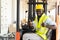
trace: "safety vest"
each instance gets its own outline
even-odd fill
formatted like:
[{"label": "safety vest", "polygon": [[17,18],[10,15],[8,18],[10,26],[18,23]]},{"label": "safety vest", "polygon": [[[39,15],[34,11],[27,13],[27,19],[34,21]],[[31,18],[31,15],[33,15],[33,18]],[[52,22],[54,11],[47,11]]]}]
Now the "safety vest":
[{"label": "safety vest", "polygon": [[44,27],[41,26],[41,24],[45,22],[48,17],[49,16],[47,16],[44,14],[43,13],[39,20],[39,23],[37,17],[36,17],[34,21],[36,25],[36,34],[37,34],[45,40],[47,40],[47,38],[46,34],[48,30],[48,28]]}]

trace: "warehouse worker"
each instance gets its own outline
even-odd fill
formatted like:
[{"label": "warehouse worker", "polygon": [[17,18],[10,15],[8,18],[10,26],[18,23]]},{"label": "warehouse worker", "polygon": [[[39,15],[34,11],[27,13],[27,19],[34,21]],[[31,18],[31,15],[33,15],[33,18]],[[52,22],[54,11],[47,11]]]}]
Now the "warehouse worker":
[{"label": "warehouse worker", "polygon": [[36,16],[34,21],[32,22],[30,22],[30,26],[34,26],[36,30],[35,33],[40,36],[41,40],[47,40],[47,36],[46,35],[48,31],[48,27],[50,29],[56,29],[56,23],[51,20],[44,12],[43,14],[44,9],[42,4],[37,4],[36,7],[36,12],[37,16]]},{"label": "warehouse worker", "polygon": [[[35,19],[33,23],[33,27],[34,25],[36,29],[36,34],[38,34],[42,39],[40,40],[47,40],[47,36],[46,35],[48,31],[48,28],[52,29],[56,29],[56,23],[51,20],[44,12],[43,14],[44,9],[42,4],[37,4],[36,7],[36,11],[37,17],[36,15]],[[32,22],[29,23],[32,24]]]}]

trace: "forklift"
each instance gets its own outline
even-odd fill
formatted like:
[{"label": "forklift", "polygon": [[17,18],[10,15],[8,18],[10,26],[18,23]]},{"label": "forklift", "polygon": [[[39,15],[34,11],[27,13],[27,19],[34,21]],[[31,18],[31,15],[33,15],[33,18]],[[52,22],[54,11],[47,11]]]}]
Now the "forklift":
[{"label": "forklift", "polygon": [[[20,18],[19,13],[19,8],[20,0],[17,0],[17,24],[15,25],[17,25],[16,29],[17,27],[16,34],[16,40],[22,40],[23,35],[26,33],[34,33],[36,31],[32,29],[34,28],[32,26],[31,28],[29,22],[32,21],[34,21],[35,17],[35,10],[36,12],[35,8],[36,4],[42,4],[44,8],[44,12],[46,15],[47,11],[47,0],[42,0],[42,2],[40,2],[37,0],[29,0],[28,4],[27,2],[29,8],[28,9],[28,25],[23,25],[21,30],[20,28],[19,30],[19,16]],[[28,40],[30,40],[29,38]],[[26,10],[26,12],[27,12],[27,11]]]}]

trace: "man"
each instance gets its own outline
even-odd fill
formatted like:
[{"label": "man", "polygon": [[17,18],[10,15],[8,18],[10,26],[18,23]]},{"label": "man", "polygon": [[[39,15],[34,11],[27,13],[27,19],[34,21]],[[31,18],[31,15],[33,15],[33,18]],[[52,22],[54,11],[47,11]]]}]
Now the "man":
[{"label": "man", "polygon": [[33,28],[33,25],[36,30],[36,32],[35,33],[41,37],[39,38],[43,38],[40,40],[47,40],[47,36],[46,35],[48,31],[48,27],[50,29],[56,29],[56,25],[55,22],[53,22],[44,12],[43,14],[44,10],[43,5],[41,4],[37,4],[36,7],[36,14],[37,14],[34,21],[32,22],[30,22],[30,26],[32,26]]},{"label": "man", "polygon": [[[36,12],[37,16],[36,16],[34,21],[33,24],[33,25],[36,29],[36,34],[37,34],[42,38],[44,38],[40,40],[47,40],[47,36],[46,35],[48,31],[48,27],[50,29],[56,29],[56,23],[51,20],[44,12],[43,14],[44,9],[42,4],[37,4],[36,7]],[[32,22],[29,23],[32,24]]]}]

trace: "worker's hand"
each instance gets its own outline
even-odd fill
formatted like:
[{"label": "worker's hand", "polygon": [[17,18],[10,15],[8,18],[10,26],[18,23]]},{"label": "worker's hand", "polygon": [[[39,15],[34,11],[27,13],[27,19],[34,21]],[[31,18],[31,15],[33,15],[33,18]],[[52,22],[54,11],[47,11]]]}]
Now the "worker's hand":
[{"label": "worker's hand", "polygon": [[30,19],[29,21],[29,26],[32,27],[33,25],[32,21]]},{"label": "worker's hand", "polygon": [[44,23],[40,24],[44,27],[46,27],[46,25]]},{"label": "worker's hand", "polygon": [[32,26],[33,26],[33,24],[30,20],[29,25]]}]

